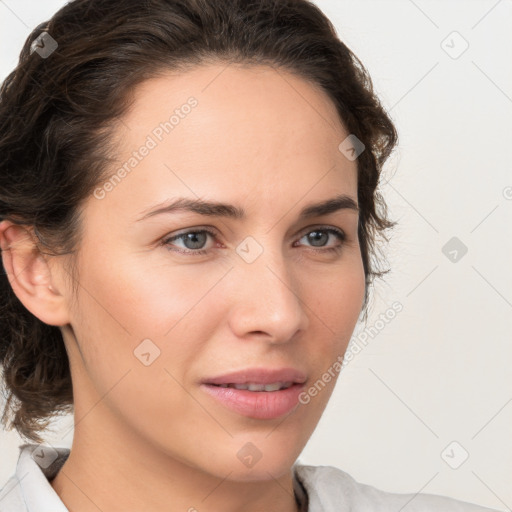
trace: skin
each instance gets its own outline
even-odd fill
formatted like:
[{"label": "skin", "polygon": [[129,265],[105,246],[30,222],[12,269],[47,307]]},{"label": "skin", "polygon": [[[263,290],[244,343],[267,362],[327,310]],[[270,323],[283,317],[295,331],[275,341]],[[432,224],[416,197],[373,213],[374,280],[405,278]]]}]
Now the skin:
[{"label": "skin", "polygon": [[[306,405],[299,405],[285,417],[265,421],[244,417],[216,402],[198,387],[201,379],[249,367],[295,367],[307,373],[307,389],[344,353],[361,311],[364,295],[364,273],[357,233],[359,212],[347,209],[299,222],[298,213],[302,207],[346,193],[357,202],[357,161],[349,161],[337,147],[348,136],[329,97],[317,87],[285,71],[265,66],[245,67],[210,63],[177,76],[164,74],[137,87],[134,103],[116,130],[118,169],[168,114],[194,96],[199,103],[103,200],[90,196],[83,208],[84,235],[78,252],[79,292],[74,304],[64,256],[50,258],[35,251],[30,231],[4,220],[0,225],[1,244],[3,261],[13,289],[25,306],[42,321],[61,328],[70,360],[75,400],[75,426],[71,455],[51,484],[70,511],[226,511],[297,510],[293,494],[291,468],[317,425],[335,385],[334,378]],[[186,212],[158,215],[137,223],[143,212],[157,203],[176,197],[202,198],[235,204],[246,209],[247,219],[214,218]],[[207,255],[183,255],[171,250],[195,250],[184,238],[163,246],[160,242],[167,236],[201,228],[213,229],[217,236],[199,240]],[[250,265],[237,254],[236,247],[250,235],[264,250]],[[148,337],[161,352],[149,366],[143,365],[133,352]],[[249,441],[263,454],[251,469],[240,462],[236,453]],[[347,235],[344,242],[327,233],[316,245],[306,235],[320,227],[340,228]],[[339,251],[325,252],[325,248],[341,246]]]}]

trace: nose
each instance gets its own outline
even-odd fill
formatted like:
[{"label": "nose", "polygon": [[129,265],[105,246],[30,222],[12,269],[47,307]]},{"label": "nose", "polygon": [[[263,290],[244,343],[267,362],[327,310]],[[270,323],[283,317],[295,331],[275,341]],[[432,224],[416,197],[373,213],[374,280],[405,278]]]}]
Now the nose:
[{"label": "nose", "polygon": [[281,251],[264,249],[258,257],[250,263],[242,257],[235,259],[235,266],[230,273],[230,306],[229,321],[232,331],[241,339],[257,335],[271,343],[284,343],[296,337],[298,332],[306,330],[309,322],[308,309],[301,296],[301,289],[298,277],[293,275],[293,269],[290,263],[285,260]]}]

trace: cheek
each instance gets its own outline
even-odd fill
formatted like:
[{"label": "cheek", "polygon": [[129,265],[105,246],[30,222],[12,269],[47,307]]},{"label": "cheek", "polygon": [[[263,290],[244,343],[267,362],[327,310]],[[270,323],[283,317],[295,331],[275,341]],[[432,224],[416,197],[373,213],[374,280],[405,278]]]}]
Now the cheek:
[{"label": "cheek", "polygon": [[[196,265],[153,264],[150,255],[122,259],[122,254],[109,254],[106,250],[102,258],[92,255],[83,259],[88,263],[82,269],[79,302],[75,322],[77,328],[76,332],[89,373],[104,388],[108,388],[129,369],[138,370],[144,367],[142,360],[161,367],[162,373],[166,367],[181,382],[187,370],[211,335],[214,320],[222,316],[216,312],[221,302],[214,287],[226,273],[224,268],[213,268],[208,272],[199,272]],[[170,376],[166,374],[162,380],[169,380]]]},{"label": "cheek", "polygon": [[217,266],[208,266],[208,271],[202,270],[200,265],[194,264],[189,265],[166,261],[160,252],[166,249],[156,248],[154,253],[139,254],[127,257],[121,253],[108,253],[104,259],[91,259],[82,279],[89,293],[83,293],[86,306],[94,310],[103,309],[102,322],[129,333],[134,338],[144,338],[153,335],[161,338],[171,334],[173,330],[182,322],[197,314],[202,298],[209,293],[215,293],[214,287],[222,278],[226,272],[225,268]]},{"label": "cheek", "polygon": [[347,341],[351,336],[361,312],[364,298],[365,286],[365,278],[362,264],[360,269],[356,268],[351,272],[343,276],[339,284],[333,283],[330,288],[325,290],[326,297],[329,297],[327,305],[332,328],[336,335]]},{"label": "cheek", "polygon": [[362,310],[365,290],[365,277],[363,264],[360,255],[353,253],[348,256],[346,260],[342,262],[337,270],[330,270],[324,274],[318,274],[308,280],[306,285],[308,291],[309,301],[312,317],[316,316],[324,323],[326,332],[331,335],[331,339],[336,339],[341,343],[346,339],[350,338]]},{"label": "cheek", "polygon": [[333,390],[340,371],[343,358],[362,310],[365,288],[365,280],[364,269],[361,258],[354,257],[343,265],[339,272],[332,272],[330,276],[317,278],[314,285],[311,281],[308,286],[310,310],[308,314],[311,320],[310,329],[310,334],[305,334],[305,339],[307,358],[315,372],[312,382],[323,380],[316,385],[317,389],[311,391],[315,395],[313,407],[322,409],[326,404]]},{"label": "cheek", "polygon": [[[185,411],[196,414],[201,413],[193,408],[200,408],[188,399],[181,386],[186,380],[186,374],[200,349],[197,344],[208,338],[197,329],[205,329],[194,306],[212,285],[209,279],[196,287],[168,272],[141,271],[136,265],[121,264],[117,258],[95,259],[90,258],[82,273],[77,316],[73,325],[79,343],[81,360],[86,372],[76,372],[81,384],[76,387],[83,390],[82,410],[83,415],[102,397],[98,404],[98,414],[102,407],[111,412],[125,425],[129,425],[147,437],[168,435],[170,430],[176,431],[185,428],[182,424]],[[108,264],[111,259],[118,262],[114,267]]]}]

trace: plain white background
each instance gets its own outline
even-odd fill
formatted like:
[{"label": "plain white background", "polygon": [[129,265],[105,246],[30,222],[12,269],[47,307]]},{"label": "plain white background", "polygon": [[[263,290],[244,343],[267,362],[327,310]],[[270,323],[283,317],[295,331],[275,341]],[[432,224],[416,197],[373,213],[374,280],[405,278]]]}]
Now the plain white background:
[{"label": "plain white background", "polygon": [[[360,481],[391,492],[419,492],[440,494],[502,510],[512,510],[512,373],[508,367],[512,358],[512,229],[512,35],[512,2],[508,0],[318,0],[314,1],[333,22],[341,39],[351,48],[369,70],[378,94],[398,127],[400,146],[386,166],[381,191],[388,203],[391,217],[399,222],[385,251],[392,271],[375,286],[368,322],[357,326],[349,348],[355,355],[341,374],[330,404],[299,460],[306,464],[338,466]],[[1,80],[13,69],[25,38],[38,23],[49,18],[64,2],[58,1],[1,0],[0,9]],[[0,433],[0,487],[14,471],[21,440],[14,431]],[[46,440],[53,445],[71,446],[72,434],[61,435],[72,423],[71,415],[56,421]],[[403,310],[393,315],[391,304],[399,302]]]}]

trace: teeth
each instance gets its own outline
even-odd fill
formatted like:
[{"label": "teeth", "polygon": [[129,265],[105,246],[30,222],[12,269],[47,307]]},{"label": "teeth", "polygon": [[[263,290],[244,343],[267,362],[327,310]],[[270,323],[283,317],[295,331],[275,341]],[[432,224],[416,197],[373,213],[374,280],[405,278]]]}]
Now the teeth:
[{"label": "teeth", "polygon": [[260,392],[264,391],[268,392],[277,391],[282,389],[286,389],[292,386],[294,384],[291,382],[275,382],[277,383],[265,384],[252,383],[238,384],[220,384],[219,386],[224,388],[229,387],[234,388],[240,390],[247,390],[255,392]]},{"label": "teeth", "polygon": [[[280,390],[282,386],[280,382],[276,383],[275,383],[262,386],[264,389],[264,390],[269,392],[274,391]],[[253,390],[250,386],[248,390],[253,391]]]},{"label": "teeth", "polygon": [[236,388],[234,389],[243,390],[247,390],[249,389],[249,385],[245,384],[233,384],[229,386],[232,387]]}]

